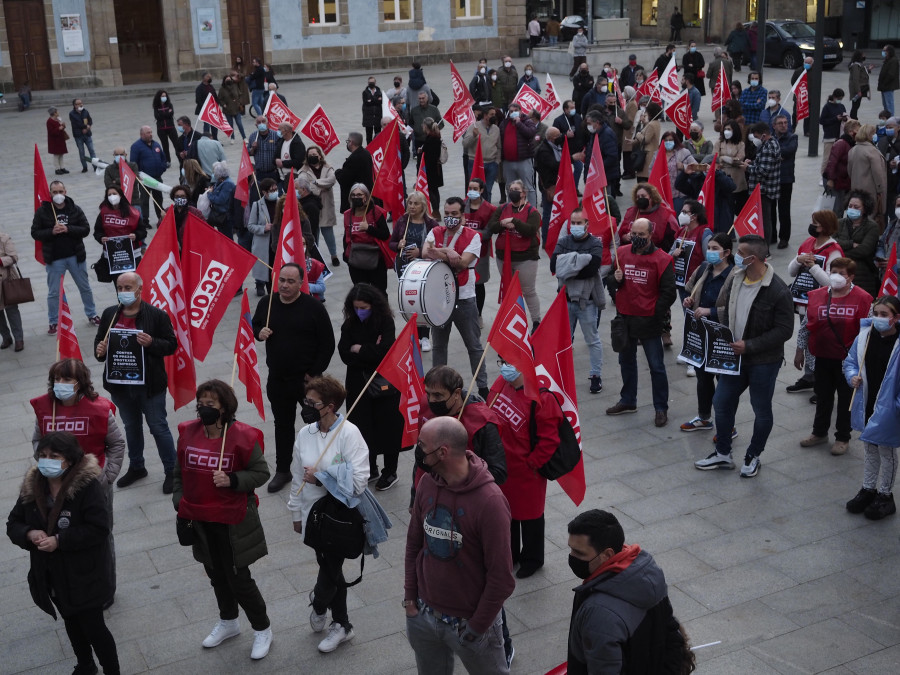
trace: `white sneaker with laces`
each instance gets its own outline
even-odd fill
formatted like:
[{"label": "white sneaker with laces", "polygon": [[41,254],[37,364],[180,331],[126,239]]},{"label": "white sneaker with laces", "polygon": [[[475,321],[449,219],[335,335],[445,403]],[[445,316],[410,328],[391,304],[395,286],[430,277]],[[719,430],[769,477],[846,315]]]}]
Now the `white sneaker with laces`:
[{"label": "white sneaker with laces", "polygon": [[432,351],[432,344],[429,338],[423,337],[420,341],[420,347],[422,352],[428,352]]},{"label": "white sneaker with laces", "polygon": [[748,478],[755,477],[758,473],[761,463],[758,457],[748,457],[745,457],[744,465],[741,467],[740,476],[742,478]]},{"label": "white sneaker with laces", "polygon": [[251,652],[251,659],[257,660],[265,657],[269,652],[273,636],[271,628],[270,627],[262,631],[254,631],[254,639]]},{"label": "white sneaker with laces", "polygon": [[355,635],[352,628],[348,631],[340,624],[333,621],[329,628],[326,638],[321,641],[318,646],[319,651],[323,653],[328,653],[333,651],[342,643],[353,639]]},{"label": "white sneaker with laces", "polygon": [[229,620],[220,620],[216,624],[209,635],[202,641],[202,646],[206,648],[216,647],[225,640],[240,634],[240,626],[239,619]]},{"label": "white sneaker with laces", "polygon": [[696,377],[696,372],[693,365],[687,365],[686,370],[686,376],[691,378]]},{"label": "white sneaker with laces", "polygon": [[[321,614],[317,614],[314,607],[312,606],[309,619],[312,630],[318,633],[323,631],[327,622],[327,611]],[[314,591],[310,591],[309,598],[311,606],[314,599]]]},{"label": "white sneaker with laces", "polygon": [[718,469],[727,470],[732,470],[734,466],[731,455],[720,455],[715,451],[706,458],[698,460],[694,463],[695,467],[700,470],[714,470]]}]

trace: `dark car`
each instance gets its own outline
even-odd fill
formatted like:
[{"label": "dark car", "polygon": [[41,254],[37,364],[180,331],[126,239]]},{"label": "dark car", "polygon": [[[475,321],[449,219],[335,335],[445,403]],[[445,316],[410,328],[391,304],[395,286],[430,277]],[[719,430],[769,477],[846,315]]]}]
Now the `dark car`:
[{"label": "dark car", "polygon": [[570,15],[563,18],[561,22],[559,41],[570,41],[577,32],[578,28],[586,28],[587,23],[585,19],[578,15]]},{"label": "dark car", "polygon": [[[815,56],[815,29],[807,23],[795,20],[773,20],[767,22],[766,33],[766,65],[781,66],[791,70],[800,67],[805,56]],[[824,70],[831,70],[843,60],[843,42],[826,36],[824,40],[824,56],[822,62]],[[748,22],[744,24],[747,29],[752,25]]]}]

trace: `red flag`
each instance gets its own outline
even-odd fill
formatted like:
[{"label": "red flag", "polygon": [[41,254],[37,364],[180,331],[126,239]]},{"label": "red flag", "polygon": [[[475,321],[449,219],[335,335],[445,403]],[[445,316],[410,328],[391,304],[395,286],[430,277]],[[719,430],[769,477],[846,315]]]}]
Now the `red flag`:
[{"label": "red flag", "polygon": [[648,183],[656,187],[663,199],[663,202],[669,210],[673,210],[672,204],[673,204],[672,188],[668,168],[668,162],[663,142],[661,142],[651,168],[650,174],[648,178]]},{"label": "red flag", "polygon": [[215,330],[226,312],[229,304],[241,287],[243,282],[256,262],[256,257],[234,241],[189,212],[184,227],[181,263],[185,290],[190,299],[188,307],[191,341],[195,358],[203,362],[211,349]]},{"label": "red flag", "polygon": [[220,107],[210,92],[207,97],[199,113],[198,119],[219,129],[229,136],[233,135],[233,129],[228,123]]},{"label": "red flag", "polygon": [[545,119],[554,109],[552,105],[526,84],[523,84],[512,101],[520,106],[523,114],[529,114],[532,110],[537,109],[541,115],[541,120]]},{"label": "red flag", "polygon": [[285,123],[289,124],[294,131],[301,124],[302,119],[290,110],[288,106],[279,98],[277,94],[273,91],[269,95],[263,114],[265,115],[269,129],[273,130],[277,130],[280,124]]},{"label": "red flag", "polygon": [[67,300],[64,288],[64,277],[61,277],[59,288],[59,311],[57,360],[70,358],[79,360],[83,360],[81,352],[75,331],[74,323]]},{"label": "red flag", "polygon": [[427,176],[426,172],[425,161],[421,162],[414,188],[414,191],[422,193],[425,197],[426,203],[426,210],[430,216],[431,214],[431,209],[430,196]]},{"label": "red flag", "polygon": [[511,235],[509,230],[507,230],[499,236],[505,236],[504,244],[503,263],[501,273],[501,279],[498,291],[498,303],[502,303],[504,299],[506,291],[510,284],[512,279],[511,256]]},{"label": "red flag", "polygon": [[476,148],[470,178],[478,178],[484,182],[485,182],[485,175],[483,157],[481,143],[481,135],[476,133]]},{"label": "red flag", "polygon": [[674,123],[677,128],[682,132],[685,137],[689,137],[692,118],[692,111],[688,96],[688,91],[686,88],[682,93],[675,98],[665,109],[665,113]]},{"label": "red flag", "polygon": [[614,91],[617,101],[618,106],[624,110],[626,103],[625,98],[621,90],[619,85],[618,78],[613,77],[612,80]]},{"label": "red flag", "polygon": [[317,104],[310,114],[300,130],[302,134],[311,140],[327,154],[340,144],[338,137],[333,125],[321,105]]},{"label": "red flag", "polygon": [[636,97],[638,101],[644,96],[649,96],[652,102],[661,103],[662,99],[659,93],[658,74],[657,70],[653,69],[647,76],[644,82],[641,86],[636,88]]},{"label": "red flag", "polygon": [[599,134],[594,134],[591,160],[587,176],[585,180],[585,188],[582,201],[584,210],[589,223],[589,230],[602,232],[611,227],[611,220],[609,215],[605,189],[608,184],[602,159],[602,155],[599,145]]},{"label": "red flag", "polygon": [[237,176],[235,192],[235,198],[239,200],[245,208],[249,200],[249,178],[254,174],[254,169],[249,156],[246,145],[242,143],[242,154]]},{"label": "red flag", "polygon": [[407,447],[415,444],[418,438],[421,407],[428,404],[423,380],[424,372],[417,335],[416,314],[413,313],[376,370],[396,388],[400,391],[400,410],[404,418],[404,429],[400,447]]},{"label": "red flag", "polygon": [[567,138],[564,137],[564,141],[558,173],[558,178],[544,247],[548,254],[552,256],[561,232],[567,232],[569,219],[572,211],[578,208],[578,195],[574,180],[573,169],[569,152]]},{"label": "red flag", "polygon": [[[42,161],[38,150],[37,143],[34,147],[33,176],[34,182],[34,212],[38,210],[43,202],[52,202],[48,184],[44,171]],[[36,261],[43,265],[44,261],[42,251],[42,246],[41,242],[35,240],[34,247],[34,256]]]},{"label": "red flag", "polygon": [[796,118],[798,121],[810,117],[807,70],[804,70],[791,89],[791,94],[795,96],[796,110]]},{"label": "red flag", "polygon": [[733,229],[737,231],[738,237],[742,237],[746,235],[757,235],[765,237],[762,213],[760,190],[760,186],[758,183],[752,193],[733,225]]},{"label": "red flag", "polygon": [[678,94],[680,87],[675,56],[672,55],[662,74],[660,74],[658,86],[662,98],[669,101],[675,98]]},{"label": "red flag", "polygon": [[888,260],[882,285],[879,291],[878,297],[888,295],[897,296],[898,292],[897,257],[897,246],[896,241],[892,246],[891,252]]},{"label": "red flag", "polygon": [[196,380],[185,291],[179,254],[176,226],[173,209],[169,209],[141,261],[137,271],[144,281],[145,291],[144,299],[154,306],[165,311],[169,316],[175,332],[177,343],[175,354],[165,357],[165,365],[168,377],[168,389],[174,400],[174,408],[177,409],[194,401],[196,392]]},{"label": "red flag", "polygon": [[467,103],[470,108],[475,102],[469,90],[451,59],[450,63],[451,81],[454,102],[458,102]]},{"label": "red flag", "polygon": [[[582,445],[582,439],[576,389],[576,380],[573,359],[573,348],[565,289],[561,289],[533,336],[534,358],[536,371],[540,387],[547,389],[556,397],[564,414],[572,426],[579,444]],[[572,471],[558,479],[559,484],[577,507],[583,501],[586,491],[586,485],[583,456]]]},{"label": "red flag", "polygon": [[561,102],[555,92],[555,88],[548,72],[545,79],[545,89],[546,93],[545,98],[554,108],[561,106]]},{"label": "red flag", "polygon": [[471,101],[455,101],[448,109],[443,118],[448,122],[454,127],[453,136],[454,143],[459,140],[470,126],[476,122]]},{"label": "red flag", "polygon": [[405,213],[404,204],[404,193],[399,139],[400,135],[399,122],[395,119],[376,136],[366,147],[373,159],[374,182],[371,195],[382,200],[386,209],[391,213],[395,222]]},{"label": "red flag", "polygon": [[712,161],[708,170],[698,197],[698,201],[705,206],[707,222],[711,230],[714,230],[715,218],[715,182],[717,158],[717,152],[713,157]]},{"label": "red flag", "polygon": [[[539,401],[539,389],[535,367],[535,360],[530,341],[527,318],[519,280],[518,272],[515,272],[491,328],[487,341],[504,361],[514,366],[524,377],[524,392],[527,397],[535,401]],[[565,329],[568,331],[568,322]]]},{"label": "red flag", "polygon": [[258,363],[258,358],[252,326],[252,316],[250,312],[247,292],[245,289],[242,296],[241,312],[234,350],[237,361],[239,379],[245,386],[247,394],[247,402],[255,404],[261,419],[265,421],[263,394]]},{"label": "red flag", "polygon": [[122,191],[126,198],[130,203],[133,193],[134,187],[138,179],[135,173],[130,167],[124,157],[118,162],[120,183]]},{"label": "red flag", "polygon": [[720,67],[718,76],[713,93],[711,107],[713,113],[723,106],[726,102],[732,98],[730,84],[728,83],[724,68]]},{"label": "red flag", "polygon": [[303,248],[302,235],[302,226],[299,215],[299,210],[293,173],[291,172],[285,198],[281,229],[272,272],[273,285],[277,285],[282,266],[286,263],[297,263],[304,270],[302,288],[302,292],[310,294],[306,269],[306,261]]}]

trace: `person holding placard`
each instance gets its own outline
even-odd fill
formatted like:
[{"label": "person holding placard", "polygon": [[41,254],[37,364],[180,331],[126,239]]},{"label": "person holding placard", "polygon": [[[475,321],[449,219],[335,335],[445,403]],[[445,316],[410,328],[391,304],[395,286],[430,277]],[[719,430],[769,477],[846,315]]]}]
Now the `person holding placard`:
[{"label": "person holding placard", "polygon": [[106,189],[105,199],[100,205],[94,228],[94,237],[103,247],[102,257],[94,266],[99,282],[110,281],[114,284],[122,273],[135,270],[142,253],[142,247],[146,234],[146,229],[137,210],[133,208],[118,185],[112,185]]}]

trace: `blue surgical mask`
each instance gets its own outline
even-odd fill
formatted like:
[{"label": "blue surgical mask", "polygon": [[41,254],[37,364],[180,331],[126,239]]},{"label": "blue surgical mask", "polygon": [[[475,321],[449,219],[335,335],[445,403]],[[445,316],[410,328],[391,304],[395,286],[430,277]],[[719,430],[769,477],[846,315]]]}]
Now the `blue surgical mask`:
[{"label": "blue surgical mask", "polygon": [[184,130],[182,126],[181,125],[177,125],[176,128],[178,133],[180,134],[184,133]]},{"label": "blue surgical mask", "polygon": [[847,208],[845,213],[846,217],[852,220],[858,220],[861,216],[861,212],[859,209],[851,208]]},{"label": "blue surgical mask", "polygon": [[745,262],[746,258],[739,255],[739,254],[735,253],[734,256],[735,266],[742,270],[745,270],[747,266]]},{"label": "blue surgical mask", "polygon": [[467,192],[467,196],[470,200],[474,200],[480,198],[481,194],[479,191],[474,190],[470,190]]},{"label": "blue surgical mask", "polygon": [[130,306],[135,302],[136,298],[136,294],[133,292],[117,292],[117,298],[120,304],[124,306]]},{"label": "blue surgical mask", "polygon": [[518,111],[512,111],[511,113],[510,111],[509,117],[512,119],[516,119],[520,116],[520,112]]},{"label": "blue surgical mask", "polygon": [[273,191],[271,192],[267,192],[265,198],[269,201],[276,201],[278,198],[278,193],[277,191]]},{"label": "blue surgical mask", "polygon": [[401,112],[405,112],[407,108],[407,104],[405,103],[404,103],[400,105]]},{"label": "blue surgical mask", "polygon": [[872,321],[872,327],[876,330],[880,332],[885,332],[891,329],[890,318],[884,317],[874,317]]},{"label": "blue surgical mask", "polygon": [[751,80],[749,84],[753,87],[755,87],[759,85],[759,80]]},{"label": "blue surgical mask", "polygon": [[267,128],[268,128],[266,124],[262,123],[261,123],[257,125],[257,127],[258,131],[263,133],[266,132]]},{"label": "blue surgical mask", "polygon": [[719,251],[707,250],[705,257],[706,261],[711,265],[715,265],[721,263],[721,255]]},{"label": "blue surgical mask", "polygon": [[275,133],[276,137],[278,138],[282,138],[282,134],[281,134],[280,130],[276,130]]},{"label": "blue surgical mask", "polygon": [[886,51],[882,50],[881,52],[881,56],[882,58],[886,58],[887,54]]},{"label": "blue surgical mask", "polygon": [[887,127],[885,129],[885,134],[889,137],[891,137],[895,135],[895,128]]},{"label": "blue surgical mask", "polygon": [[669,151],[673,150],[675,145],[674,141],[665,141],[664,145],[666,150]]},{"label": "blue surgical mask", "polygon": [[570,225],[570,232],[571,236],[577,239],[581,239],[586,234],[586,229],[584,225]]},{"label": "blue surgical mask", "polygon": [[500,366],[500,372],[501,376],[506,382],[511,383],[519,378],[521,374],[515,367],[508,363],[504,363],[504,364]]},{"label": "blue surgical mask", "polygon": [[372,313],[372,308],[364,309],[356,308],[355,312],[357,316],[360,321],[366,321],[370,317]]},{"label": "blue surgical mask", "polygon": [[40,458],[38,461],[38,471],[44,476],[48,478],[56,478],[61,476],[64,472],[62,465],[62,460],[50,458]]},{"label": "blue surgical mask", "polygon": [[115,163],[118,164],[120,163],[123,158],[124,157],[120,155],[116,155],[114,158]]},{"label": "blue surgical mask", "polygon": [[697,48],[695,47],[690,47],[690,51],[691,53],[695,53],[697,50]]},{"label": "blue surgical mask", "polygon": [[812,64],[804,63],[804,69],[806,70],[810,70],[812,66]]},{"label": "blue surgical mask", "polygon": [[576,113],[576,109],[573,108],[569,110],[568,109],[567,114],[570,116],[574,116]]},{"label": "blue surgical mask", "polygon": [[872,140],[873,144],[876,144],[878,141],[878,137],[877,132],[874,136],[873,134]]},{"label": "blue surgical mask", "polygon": [[65,401],[74,397],[76,390],[76,385],[71,383],[58,383],[54,383],[53,388],[54,396],[61,401]]}]

